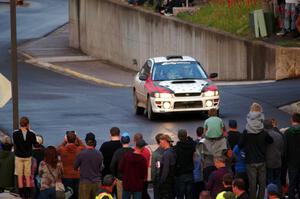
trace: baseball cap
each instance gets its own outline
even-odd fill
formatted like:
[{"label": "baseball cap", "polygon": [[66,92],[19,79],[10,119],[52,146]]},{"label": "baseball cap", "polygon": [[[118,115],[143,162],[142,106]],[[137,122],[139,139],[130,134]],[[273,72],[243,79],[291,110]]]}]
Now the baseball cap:
[{"label": "baseball cap", "polygon": [[165,134],[163,134],[160,138],[160,140],[165,140],[170,143],[174,142],[173,141],[169,135]]},{"label": "baseball cap", "polygon": [[228,125],[230,128],[237,128],[237,121],[235,120],[229,120]]},{"label": "baseball cap", "polygon": [[123,132],[121,136],[121,143],[124,144],[128,144],[130,141],[130,136],[128,132]]},{"label": "baseball cap", "polygon": [[147,145],[147,144],[142,138],[140,141],[139,139],[136,143],[136,147],[141,148]]},{"label": "baseball cap", "polygon": [[268,185],[267,187],[267,191],[270,195],[271,194],[279,195],[279,191],[278,186],[272,183]]}]

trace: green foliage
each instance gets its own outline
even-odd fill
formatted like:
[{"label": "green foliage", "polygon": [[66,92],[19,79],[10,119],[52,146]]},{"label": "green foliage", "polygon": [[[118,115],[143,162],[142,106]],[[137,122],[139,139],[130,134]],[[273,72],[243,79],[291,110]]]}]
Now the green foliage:
[{"label": "green foliage", "polygon": [[262,8],[260,2],[245,0],[235,0],[237,1],[228,0],[227,2],[221,1],[213,1],[203,6],[201,6],[199,10],[193,14],[185,13],[180,13],[177,17],[184,20],[192,22],[197,24],[201,24],[206,26],[233,33],[237,35],[243,36],[247,36],[250,32],[249,27],[249,13],[254,10]]}]

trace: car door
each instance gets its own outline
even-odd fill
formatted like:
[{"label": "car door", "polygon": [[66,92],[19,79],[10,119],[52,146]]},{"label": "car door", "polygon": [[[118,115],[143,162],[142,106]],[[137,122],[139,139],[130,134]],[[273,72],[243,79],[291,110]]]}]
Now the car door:
[{"label": "car door", "polygon": [[[142,80],[139,78],[137,78],[137,86],[136,90],[138,101],[143,103],[146,107],[147,99],[147,91],[145,87],[146,82],[147,80]],[[151,65],[151,61],[149,59],[143,66],[140,71],[138,75],[139,76],[143,76],[147,78],[148,79],[150,74]]]}]

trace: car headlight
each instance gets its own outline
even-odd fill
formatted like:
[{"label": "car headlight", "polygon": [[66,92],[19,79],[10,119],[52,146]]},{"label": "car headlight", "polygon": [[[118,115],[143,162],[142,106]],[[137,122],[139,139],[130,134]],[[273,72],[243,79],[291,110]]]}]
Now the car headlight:
[{"label": "car headlight", "polygon": [[154,93],[154,97],[157,98],[164,98],[162,99],[172,98],[172,94],[170,93]]},{"label": "car headlight", "polygon": [[218,91],[205,91],[204,93],[204,97],[209,97],[218,96],[219,95]]}]

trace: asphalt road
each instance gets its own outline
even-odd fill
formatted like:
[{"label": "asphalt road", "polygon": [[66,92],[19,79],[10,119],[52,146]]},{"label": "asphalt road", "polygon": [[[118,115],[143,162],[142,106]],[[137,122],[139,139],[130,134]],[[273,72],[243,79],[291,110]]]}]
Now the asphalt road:
[{"label": "asphalt road", "polygon": [[[33,66],[19,60],[19,68],[20,116],[27,115],[31,120],[31,127],[37,132],[45,136],[46,145],[57,145],[62,141],[66,130],[76,130],[82,138],[89,131],[96,133],[98,144],[109,138],[109,129],[113,126],[118,126],[123,131],[127,131],[131,133],[142,132],[149,143],[154,143],[153,136],[159,132],[175,133],[179,128],[186,128],[193,137],[196,127],[203,125],[204,117],[198,113],[165,115],[160,120],[153,122],[142,116],[134,116],[132,108],[132,94],[130,88],[112,88],[94,85]],[[279,111],[277,107],[300,99],[300,80],[290,80],[273,83],[245,86],[220,86],[221,97],[221,115],[226,123],[230,119],[237,119],[242,131],[245,124],[245,120],[250,104],[255,100],[263,105],[266,117],[273,117],[278,119],[280,128],[289,124],[289,115]],[[18,34],[19,42],[25,42],[29,39],[41,37],[67,21],[67,0],[56,0],[48,1],[30,1],[29,6],[18,9]],[[10,79],[10,59],[8,51],[9,45],[9,16],[7,5],[0,4],[0,72]],[[10,101],[0,112],[0,127],[8,132],[12,132],[12,105]]]}]

